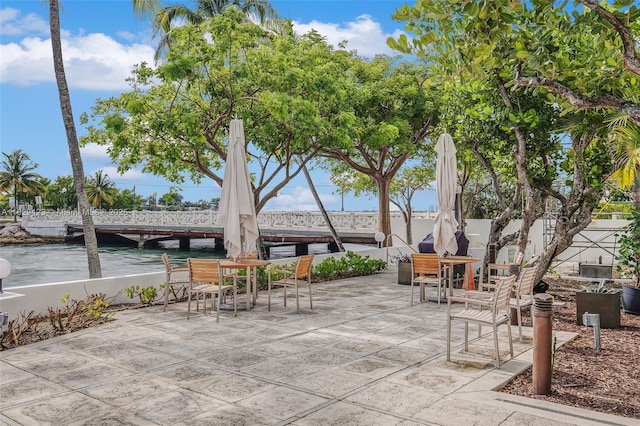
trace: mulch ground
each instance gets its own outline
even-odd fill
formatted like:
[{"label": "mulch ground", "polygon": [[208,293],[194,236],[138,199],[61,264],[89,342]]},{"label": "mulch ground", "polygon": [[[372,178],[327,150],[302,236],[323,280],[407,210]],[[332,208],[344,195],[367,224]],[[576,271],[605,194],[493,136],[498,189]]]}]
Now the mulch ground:
[{"label": "mulch ground", "polygon": [[556,351],[551,381],[551,393],[547,395],[533,395],[531,368],[513,379],[501,392],[612,414],[633,418],[640,419],[640,394],[638,377],[640,366],[640,316],[632,315],[621,312],[621,327],[617,329],[601,329],[601,350],[595,350],[593,328],[576,325],[575,291],[586,283],[573,280],[545,279],[550,285],[548,293],[553,294],[555,300],[564,301],[566,305],[553,309],[553,329],[579,333],[578,337]]}]

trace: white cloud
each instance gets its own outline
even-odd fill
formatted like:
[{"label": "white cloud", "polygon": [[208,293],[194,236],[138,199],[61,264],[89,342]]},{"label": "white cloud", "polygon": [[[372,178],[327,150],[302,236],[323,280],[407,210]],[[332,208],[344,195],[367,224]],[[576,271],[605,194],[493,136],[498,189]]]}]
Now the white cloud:
[{"label": "white cloud", "polygon": [[[136,170],[129,170],[122,174],[120,174],[115,166],[108,166],[106,167],[102,167],[98,170],[102,170],[103,173],[109,176],[110,180],[116,183],[126,181],[127,183],[133,181],[135,182],[144,180],[148,178],[148,176],[141,172]],[[93,176],[97,170],[95,170],[87,176]]]},{"label": "white cloud", "polygon": [[29,14],[23,17],[20,16],[20,11],[12,8],[4,8],[0,10],[0,35],[9,36],[19,35],[28,33],[45,34],[49,34],[49,25],[48,21],[35,14]]},{"label": "white cloud", "polygon": [[90,143],[80,149],[83,159],[103,160],[111,162],[111,160],[107,151],[107,147],[93,143]]},{"label": "white cloud", "polygon": [[304,34],[314,29],[319,33],[326,38],[327,42],[336,47],[341,43],[346,40],[348,41],[347,46],[347,50],[356,50],[360,56],[368,57],[372,57],[377,54],[397,55],[398,53],[387,46],[386,39],[390,36],[397,37],[401,31],[397,30],[392,34],[385,33],[380,23],[373,20],[371,16],[365,14],[357,17],[355,21],[347,22],[341,24],[335,23],[327,23],[314,20],[308,23],[293,22],[295,33]]},{"label": "white cloud", "polygon": [[[126,79],[135,65],[144,61],[153,65],[154,48],[149,45],[137,44],[124,45],[104,34],[95,33],[86,35],[63,35],[62,45],[65,70],[69,87],[93,90],[128,90]],[[36,37],[27,37],[16,43],[12,43],[0,45],[0,55],[3,59],[0,65],[0,83],[7,83],[25,86],[46,82],[51,83],[55,82],[50,38],[44,39]]]},{"label": "white cloud", "polygon": [[[277,197],[268,201],[264,209],[266,211],[317,211],[319,210],[312,193],[310,189],[308,188],[298,186],[293,188],[287,188],[289,192],[287,193],[279,193]],[[323,204],[333,203],[339,200],[337,196],[330,194],[318,194]]]}]

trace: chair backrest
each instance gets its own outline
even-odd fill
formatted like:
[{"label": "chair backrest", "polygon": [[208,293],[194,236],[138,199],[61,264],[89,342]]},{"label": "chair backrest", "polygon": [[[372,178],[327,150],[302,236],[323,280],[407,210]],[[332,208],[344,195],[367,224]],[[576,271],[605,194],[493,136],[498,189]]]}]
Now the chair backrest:
[{"label": "chair backrest", "polygon": [[187,260],[189,271],[189,278],[191,283],[218,283],[222,274],[220,268],[220,264],[218,259],[208,259],[188,258]]},{"label": "chair backrest", "polygon": [[514,259],[514,260],[513,264],[517,265],[521,265],[522,262],[524,258],[524,253],[522,252],[518,252]]},{"label": "chair backrest", "polygon": [[417,274],[431,275],[440,276],[442,271],[439,255],[434,253],[412,253],[412,271],[414,275]]},{"label": "chair backrest", "polygon": [[296,268],[296,279],[302,279],[309,278],[311,273],[311,268],[314,256],[315,255],[302,255],[304,256],[299,256],[297,261]]},{"label": "chair backrest", "polygon": [[522,296],[533,295],[534,280],[536,275],[536,268],[530,268],[523,268],[518,278],[518,282],[516,286],[516,294]]},{"label": "chair backrest", "polygon": [[244,253],[241,257],[241,258],[246,259],[258,259],[259,257],[258,252],[254,250],[248,253]]},{"label": "chair backrest", "polygon": [[494,294],[494,305],[493,303],[494,314],[502,310],[508,310],[512,291],[517,277],[516,275],[511,275],[500,279]]},{"label": "chair backrest", "polygon": [[165,266],[167,274],[168,273],[170,272],[172,267],[167,253],[163,253],[162,256],[163,262]]}]

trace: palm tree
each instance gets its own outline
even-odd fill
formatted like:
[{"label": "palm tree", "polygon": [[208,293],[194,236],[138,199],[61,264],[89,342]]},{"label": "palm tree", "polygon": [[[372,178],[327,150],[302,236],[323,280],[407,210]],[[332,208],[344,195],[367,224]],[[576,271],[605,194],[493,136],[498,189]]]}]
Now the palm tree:
[{"label": "palm tree", "polygon": [[87,184],[87,194],[90,202],[95,208],[102,209],[102,203],[112,204],[117,194],[117,190],[114,183],[110,179],[108,175],[101,170],[97,170],[93,176],[88,179]]},{"label": "palm tree", "polygon": [[640,208],[640,127],[629,121],[627,121],[614,127],[611,140],[616,160],[616,171],[612,174],[611,179],[618,187],[624,190],[633,187],[634,197],[634,205]]},{"label": "palm tree", "polygon": [[[66,131],[75,188],[78,198],[78,205],[82,219],[85,244],[87,252],[89,274],[90,278],[98,278],[102,277],[95,227],[91,215],[89,202],[85,186],[85,179],[78,141],[72,112],[71,103],[64,66],[62,53],[59,10],[59,0],[49,0],[51,40],[52,44],[54,68],[59,94],[62,116]],[[144,15],[154,13],[159,5],[159,0],[132,0],[134,13]]]},{"label": "palm tree", "polygon": [[38,164],[33,162],[29,156],[19,149],[9,154],[2,152],[4,158],[1,163],[4,170],[0,171],[0,191],[10,192],[15,199],[13,207],[14,217],[13,223],[17,223],[17,207],[19,203],[19,193],[25,194],[25,199],[22,201],[26,201],[26,195],[31,195],[35,194],[42,189],[41,180],[42,176],[32,171],[38,168]]},{"label": "palm tree", "polygon": [[248,20],[260,23],[263,27],[276,31],[280,30],[281,22],[278,13],[268,0],[195,0],[195,10],[190,9],[186,4],[172,4],[162,8],[157,11],[154,22],[155,34],[160,34],[161,38],[155,53],[155,61],[159,61],[171,44],[171,32],[172,28],[183,23],[199,24],[212,17],[223,13],[230,7],[235,6],[246,15]]}]

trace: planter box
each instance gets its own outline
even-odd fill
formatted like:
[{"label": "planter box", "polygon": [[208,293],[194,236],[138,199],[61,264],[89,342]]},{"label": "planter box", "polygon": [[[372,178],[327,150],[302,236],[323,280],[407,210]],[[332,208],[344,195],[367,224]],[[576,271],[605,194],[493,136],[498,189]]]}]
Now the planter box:
[{"label": "planter box", "polygon": [[640,287],[628,286],[622,286],[622,297],[623,309],[625,313],[636,315],[640,315]]},{"label": "planter box", "polygon": [[620,322],[621,297],[619,292],[613,293],[594,293],[579,291],[576,295],[577,325],[582,326],[582,317],[585,312],[592,314],[600,314],[600,324],[601,328],[620,328]]},{"label": "planter box", "polygon": [[398,262],[398,284],[409,285],[411,284],[412,265],[411,262]]},{"label": "planter box", "polygon": [[596,264],[585,264],[579,263],[579,274],[581,277],[596,278],[606,278],[611,279],[613,266],[612,265]]}]

